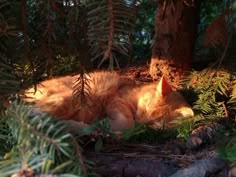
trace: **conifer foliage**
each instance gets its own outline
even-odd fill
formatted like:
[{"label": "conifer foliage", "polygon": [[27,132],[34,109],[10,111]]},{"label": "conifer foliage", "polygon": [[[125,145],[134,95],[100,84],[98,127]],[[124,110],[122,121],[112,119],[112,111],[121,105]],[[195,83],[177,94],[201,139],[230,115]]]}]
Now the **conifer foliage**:
[{"label": "conifer foliage", "polygon": [[[109,60],[109,68],[112,69],[116,63],[119,68],[119,64],[117,58],[116,53],[121,53],[119,54],[128,56],[129,52],[129,38],[132,32],[134,26],[135,8],[135,1],[107,0],[109,1],[102,0],[100,1],[91,1],[88,5],[89,12],[88,13],[88,38],[89,42],[92,46],[91,50],[94,56],[92,60],[102,58],[98,66],[98,67],[102,65],[104,61]],[[99,34],[100,38],[98,41],[98,36]]]},{"label": "conifer foliage", "polygon": [[40,173],[51,174],[65,174],[77,176],[82,176],[86,174],[81,153],[78,144],[73,138],[70,133],[68,133],[64,124],[57,120],[53,120],[49,115],[35,112],[27,105],[25,103],[16,101],[10,105],[5,112],[5,115],[1,117],[1,130],[0,134],[2,145],[7,146],[1,150],[2,158],[0,162],[0,172],[2,177],[17,174],[29,174],[35,175]]},{"label": "conifer foliage", "polygon": [[231,90],[232,78],[235,77],[233,73],[231,74],[225,71],[221,70],[216,70],[209,68],[200,72],[194,71],[188,76],[187,82],[185,82],[188,88],[193,90],[195,96],[194,100],[193,107],[196,113],[201,115],[205,117],[206,118],[210,118],[228,117],[226,107],[231,96]]}]

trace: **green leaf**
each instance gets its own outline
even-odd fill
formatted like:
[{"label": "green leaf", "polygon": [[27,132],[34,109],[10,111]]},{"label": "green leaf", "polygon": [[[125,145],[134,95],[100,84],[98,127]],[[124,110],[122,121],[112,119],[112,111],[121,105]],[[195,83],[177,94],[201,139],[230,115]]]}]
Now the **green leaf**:
[{"label": "green leaf", "polygon": [[236,10],[236,1],[233,1],[232,8],[234,10]]},{"label": "green leaf", "polygon": [[99,137],[95,144],[95,148],[94,146],[95,150],[95,152],[100,152],[103,147],[103,141],[101,137]]},{"label": "green leaf", "polygon": [[82,132],[82,134],[88,135],[95,131],[97,128],[95,126],[89,125],[85,127],[84,127],[81,132]]}]

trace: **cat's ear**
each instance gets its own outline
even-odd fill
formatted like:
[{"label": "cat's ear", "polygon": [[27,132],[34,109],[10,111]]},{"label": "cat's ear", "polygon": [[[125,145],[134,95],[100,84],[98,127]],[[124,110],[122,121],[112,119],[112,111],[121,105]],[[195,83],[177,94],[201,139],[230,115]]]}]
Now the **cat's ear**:
[{"label": "cat's ear", "polygon": [[170,85],[167,81],[165,77],[163,76],[162,76],[158,84],[157,85],[157,92],[162,95],[164,96],[169,94],[169,93],[173,91]]}]

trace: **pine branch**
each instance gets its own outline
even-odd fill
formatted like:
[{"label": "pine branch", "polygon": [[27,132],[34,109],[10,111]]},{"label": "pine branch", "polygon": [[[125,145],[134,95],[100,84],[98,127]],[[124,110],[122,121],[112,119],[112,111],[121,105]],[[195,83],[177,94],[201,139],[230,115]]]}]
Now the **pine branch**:
[{"label": "pine branch", "polygon": [[91,51],[93,55],[92,61],[99,59],[100,61],[98,67],[100,67],[105,61],[109,60],[109,68],[113,69],[115,63],[119,69],[119,65],[115,53],[117,52],[123,55],[128,55],[129,49],[129,36],[132,32],[134,24],[135,11],[132,10],[134,5],[132,4],[130,5],[123,1],[119,0],[106,1],[102,0],[103,1],[99,1],[89,2],[88,5],[89,12],[88,13],[88,39],[91,46]]},{"label": "pine branch", "polygon": [[11,95],[11,94],[15,94],[19,92],[20,88],[20,82],[16,76],[14,72],[14,67],[7,63],[6,59],[0,56],[0,95],[1,95],[0,97],[7,97]]},{"label": "pine branch", "polygon": [[86,171],[82,156],[81,155],[79,147],[77,143],[67,131],[65,125],[61,122],[57,120],[54,120],[47,115],[33,112],[31,108],[22,102],[13,102],[8,108],[4,117],[4,119],[10,130],[13,144],[12,152],[7,154],[7,157],[5,153],[5,160],[0,161],[0,173],[6,176],[16,174],[20,174],[23,172],[28,172],[28,170],[34,174],[39,173],[37,172],[55,174],[63,172],[65,173],[68,172],[72,174],[82,174],[86,175]]},{"label": "pine branch", "polygon": [[[230,80],[231,76],[230,73],[225,72],[219,70],[219,71],[208,69],[207,69],[200,72],[192,72],[190,76],[189,75],[189,80],[187,84],[188,88],[193,90],[197,96],[197,98],[193,104],[194,104],[193,109],[194,107],[195,112],[203,114],[205,118],[206,117],[212,118],[213,117],[217,118],[218,117],[224,117],[228,114],[225,110],[225,105],[224,105],[226,101],[229,96],[229,87],[231,83]],[[221,98],[226,98],[224,99]]]},{"label": "pine branch", "polygon": [[87,107],[91,99],[91,95],[90,90],[91,89],[89,83],[91,82],[90,75],[85,73],[81,72],[78,77],[75,81],[73,85],[73,102],[76,108],[79,109],[82,107]]}]

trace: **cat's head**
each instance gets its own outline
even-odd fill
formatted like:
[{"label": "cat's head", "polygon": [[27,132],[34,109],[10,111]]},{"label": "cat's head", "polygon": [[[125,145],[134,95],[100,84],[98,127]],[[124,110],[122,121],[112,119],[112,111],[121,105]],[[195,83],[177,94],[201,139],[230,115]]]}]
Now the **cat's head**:
[{"label": "cat's head", "polygon": [[146,116],[145,121],[149,121],[150,125],[154,127],[159,127],[163,125],[163,124],[167,126],[171,126],[176,123],[176,121],[180,118],[189,118],[194,116],[194,113],[191,107],[180,93],[172,89],[171,85],[168,83],[164,76],[162,76],[162,77],[156,86],[155,94],[156,95],[149,99],[151,100],[146,108],[147,109],[145,115]]}]

